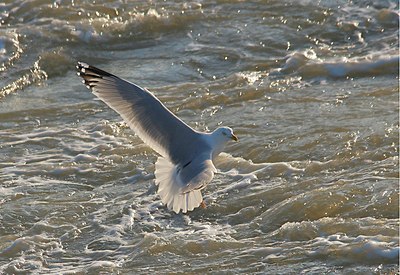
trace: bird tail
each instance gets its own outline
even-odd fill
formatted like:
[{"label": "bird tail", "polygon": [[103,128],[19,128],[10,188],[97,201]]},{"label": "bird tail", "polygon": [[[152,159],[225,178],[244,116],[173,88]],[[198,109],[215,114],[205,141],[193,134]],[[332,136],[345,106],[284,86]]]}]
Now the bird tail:
[{"label": "bird tail", "polygon": [[203,200],[202,195],[200,190],[194,190],[184,193],[182,191],[184,186],[181,183],[178,175],[176,166],[163,157],[159,157],[155,165],[155,182],[158,187],[158,193],[160,196],[163,203],[167,205],[168,209],[172,209],[175,213],[179,213],[182,210],[183,213],[190,211],[199,206]]}]

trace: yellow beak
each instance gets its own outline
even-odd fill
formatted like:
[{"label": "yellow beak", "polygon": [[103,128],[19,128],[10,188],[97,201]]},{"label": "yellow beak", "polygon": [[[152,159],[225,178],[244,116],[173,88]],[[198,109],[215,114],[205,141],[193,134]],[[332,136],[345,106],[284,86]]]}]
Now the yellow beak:
[{"label": "yellow beak", "polygon": [[238,142],[239,140],[237,136],[233,134],[232,133],[231,139]]}]

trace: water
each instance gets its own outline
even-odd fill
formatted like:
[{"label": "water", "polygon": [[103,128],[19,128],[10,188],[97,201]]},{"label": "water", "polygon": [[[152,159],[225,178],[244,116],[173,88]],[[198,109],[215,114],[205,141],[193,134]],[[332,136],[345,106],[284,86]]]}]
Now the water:
[{"label": "water", "polygon": [[[115,273],[145,274],[154,273],[217,273],[394,274],[399,270],[399,128],[398,47],[399,7],[397,1],[204,1],[182,3],[178,1],[79,1],[5,0],[0,6],[0,273],[82,274]],[[221,124],[231,126],[242,141],[230,144],[215,162],[219,172],[204,193],[208,207],[178,216],[161,205],[154,184],[154,165],[157,155],[130,130],[116,113],[94,98],[77,77],[74,66],[78,60],[97,66],[150,89],[177,115],[197,130],[212,130]]]}]

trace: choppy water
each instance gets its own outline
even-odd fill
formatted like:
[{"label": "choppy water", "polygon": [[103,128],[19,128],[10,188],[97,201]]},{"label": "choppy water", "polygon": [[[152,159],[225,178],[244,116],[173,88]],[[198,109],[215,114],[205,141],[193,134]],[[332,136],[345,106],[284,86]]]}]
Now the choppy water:
[{"label": "choppy water", "polygon": [[[352,274],[397,273],[399,266],[399,128],[398,48],[399,8],[397,1],[204,1],[182,3],[178,1],[83,1],[5,0],[0,6],[0,273],[92,274],[113,273],[145,274],[171,272],[212,273],[216,272],[281,274],[288,273],[319,274],[323,273]],[[162,206],[154,185],[154,165],[157,155],[127,128],[118,115],[94,98],[76,75],[74,66],[77,60],[85,61],[151,89],[165,104],[185,121],[199,130],[213,129],[221,124],[233,127],[242,142],[230,145],[216,162],[220,171],[204,193],[208,209],[197,209],[187,215],[177,215]]]}]

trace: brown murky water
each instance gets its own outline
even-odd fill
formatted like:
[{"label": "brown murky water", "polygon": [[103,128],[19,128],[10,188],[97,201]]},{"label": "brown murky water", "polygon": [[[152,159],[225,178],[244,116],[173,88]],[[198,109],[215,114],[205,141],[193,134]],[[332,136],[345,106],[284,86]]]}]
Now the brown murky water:
[{"label": "brown murky water", "polygon": [[[152,273],[263,273],[352,274],[397,273],[399,266],[399,173],[398,2],[393,1],[203,1],[182,3],[178,1],[72,1],[6,0],[0,8],[0,273],[84,274],[115,273],[147,274]],[[99,101],[84,87],[74,71],[77,60],[92,64],[150,89],[176,114],[197,130],[212,130],[221,124],[232,127],[240,138],[240,143],[230,145],[216,162],[219,172],[204,193],[208,207],[177,216],[161,204],[154,185],[154,165],[157,155],[126,126],[118,115]]]}]

